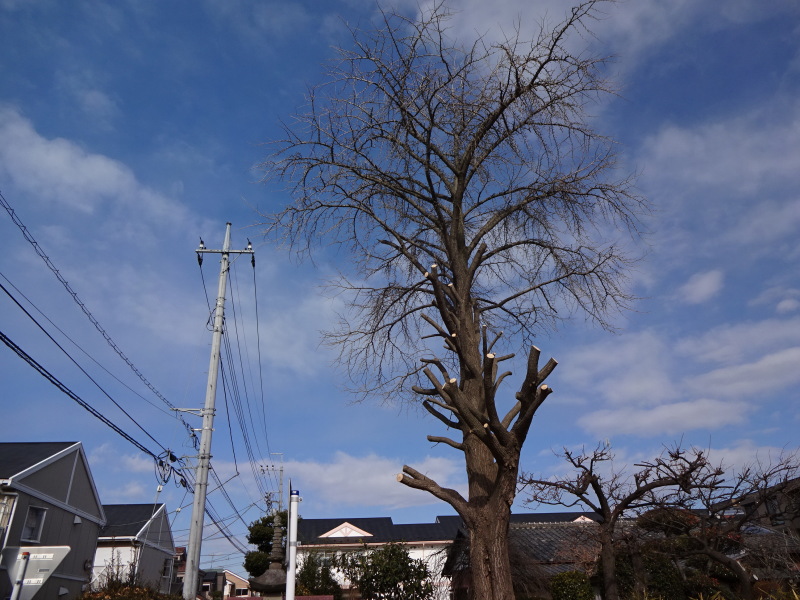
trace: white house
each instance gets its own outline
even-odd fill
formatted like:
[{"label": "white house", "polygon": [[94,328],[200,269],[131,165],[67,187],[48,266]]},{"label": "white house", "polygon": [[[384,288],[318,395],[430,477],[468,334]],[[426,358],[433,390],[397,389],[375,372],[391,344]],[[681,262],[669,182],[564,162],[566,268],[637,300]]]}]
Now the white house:
[{"label": "white house", "polygon": [[[394,524],[391,517],[332,519],[301,519],[298,524],[298,539],[297,562],[299,568],[310,553],[318,553],[329,556],[344,552],[379,548],[389,543],[402,543],[408,550],[411,558],[424,560],[427,564],[434,584],[437,589],[436,598],[448,598],[450,586],[449,579],[442,576],[442,568],[447,557],[447,550],[452,543],[461,524],[461,518],[454,517],[438,517],[434,523],[411,524]],[[349,588],[349,583],[340,577],[340,582],[345,589]]]},{"label": "white house", "polygon": [[92,585],[95,589],[101,586],[110,578],[129,579],[148,586],[163,593],[169,593],[174,578],[173,571],[175,549],[165,504],[116,504],[103,506],[107,522],[100,532],[94,559]]}]

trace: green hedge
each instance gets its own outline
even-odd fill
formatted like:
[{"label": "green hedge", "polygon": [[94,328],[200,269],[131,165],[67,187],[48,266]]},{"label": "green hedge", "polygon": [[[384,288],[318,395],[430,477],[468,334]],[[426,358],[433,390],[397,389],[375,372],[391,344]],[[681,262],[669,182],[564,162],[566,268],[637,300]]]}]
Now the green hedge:
[{"label": "green hedge", "polygon": [[568,571],[555,575],[550,582],[550,589],[553,600],[594,600],[594,593],[587,575],[578,571]]}]

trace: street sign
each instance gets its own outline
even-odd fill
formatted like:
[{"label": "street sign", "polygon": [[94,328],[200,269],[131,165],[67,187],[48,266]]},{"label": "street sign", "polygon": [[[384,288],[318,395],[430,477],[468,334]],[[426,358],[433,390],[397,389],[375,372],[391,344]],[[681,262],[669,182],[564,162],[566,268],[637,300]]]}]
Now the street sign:
[{"label": "street sign", "polygon": [[9,578],[14,585],[10,600],[32,600],[70,551],[70,546],[61,546],[45,547],[37,546],[35,547],[8,547],[3,549],[1,561],[8,571]]}]

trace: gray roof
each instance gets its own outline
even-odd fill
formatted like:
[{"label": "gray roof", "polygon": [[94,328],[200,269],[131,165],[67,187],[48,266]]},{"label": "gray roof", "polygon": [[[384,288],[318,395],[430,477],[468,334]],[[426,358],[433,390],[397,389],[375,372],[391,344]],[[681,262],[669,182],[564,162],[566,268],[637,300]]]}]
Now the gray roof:
[{"label": "gray roof", "polygon": [[[394,524],[391,517],[303,519],[298,522],[298,540],[305,545],[327,545],[369,543],[447,541],[453,540],[464,527],[461,517],[457,515],[437,516],[435,523]],[[581,517],[586,517],[597,520],[593,513],[581,512],[563,512],[559,513],[523,513],[511,515],[511,523],[570,523]],[[335,537],[321,538],[320,536],[336,528],[346,522],[372,535],[363,537]]]},{"label": "gray roof", "polygon": [[[594,521],[599,521],[599,517],[595,513],[589,512],[584,512],[573,511],[569,512],[529,513],[511,513],[510,520],[510,524],[521,523],[568,523],[573,522],[582,517],[590,519]],[[452,537],[460,530],[464,529],[463,522],[460,516],[456,515],[446,515],[436,517],[437,523],[441,523],[454,531]]]},{"label": "gray roof", "polygon": [[43,461],[67,448],[76,444],[78,442],[0,442],[0,478],[8,479]]},{"label": "gray roof", "polygon": [[[394,524],[391,517],[378,517],[376,518],[351,518],[301,519],[298,523],[298,539],[305,545],[311,545],[322,544],[326,545],[366,543],[413,542],[439,541],[452,540],[457,530],[448,524],[437,523]],[[345,523],[347,523],[370,534],[364,537],[335,537],[321,538],[320,536]]]},{"label": "gray roof", "polygon": [[101,529],[99,537],[103,538],[124,537],[134,537],[145,527],[152,517],[164,504],[107,504],[103,505],[107,521],[106,526]]},{"label": "gray roof", "polygon": [[599,548],[596,528],[585,523],[529,523],[512,525],[509,532],[509,544],[533,563],[554,568],[547,571],[555,571],[576,569],[583,562],[595,562]]},{"label": "gray roof", "polygon": [[[574,521],[582,516],[597,520],[593,513],[571,513],[538,513],[514,515],[509,530],[509,547],[511,561],[524,571],[536,572],[549,577],[563,571],[574,570],[585,570],[597,559],[598,545],[595,528],[588,523]],[[451,548],[443,571],[448,575],[469,569],[469,541],[463,531]]]}]

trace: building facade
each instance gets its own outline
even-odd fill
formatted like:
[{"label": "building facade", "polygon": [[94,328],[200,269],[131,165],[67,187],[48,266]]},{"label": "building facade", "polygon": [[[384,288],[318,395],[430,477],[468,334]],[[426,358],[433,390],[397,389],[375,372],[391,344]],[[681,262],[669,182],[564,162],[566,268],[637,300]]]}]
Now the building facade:
[{"label": "building facade", "polygon": [[67,600],[79,596],[89,585],[99,530],[105,523],[105,517],[82,445],[78,442],[39,442],[35,443],[0,443],[0,545],[2,549],[2,560],[0,564],[0,598],[9,597],[13,586],[10,575],[21,548],[34,552],[38,549],[55,546],[68,546],[69,550],[65,558],[43,584],[37,597]]}]

